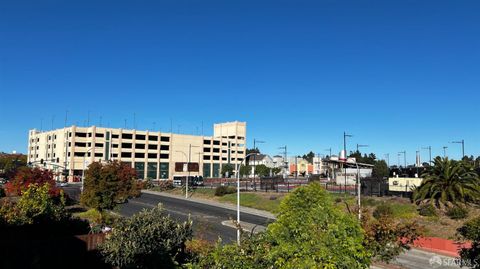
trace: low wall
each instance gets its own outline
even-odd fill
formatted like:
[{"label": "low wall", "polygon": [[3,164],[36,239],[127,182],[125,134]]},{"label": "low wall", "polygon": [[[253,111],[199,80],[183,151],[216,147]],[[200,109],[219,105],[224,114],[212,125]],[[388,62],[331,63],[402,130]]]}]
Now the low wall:
[{"label": "low wall", "polygon": [[414,247],[420,249],[427,251],[449,256],[454,257],[459,257],[459,251],[463,248],[470,248],[472,243],[466,242],[457,242],[453,240],[446,239],[434,237],[421,237],[414,242]]}]

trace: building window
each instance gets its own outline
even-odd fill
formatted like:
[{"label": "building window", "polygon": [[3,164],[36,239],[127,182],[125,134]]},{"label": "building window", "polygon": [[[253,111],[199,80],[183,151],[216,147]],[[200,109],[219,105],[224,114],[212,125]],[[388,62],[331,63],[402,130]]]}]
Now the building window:
[{"label": "building window", "polygon": [[213,160],[219,160],[219,156],[213,156]]},{"label": "building window", "polygon": [[211,144],[211,140],[204,140],[204,144],[209,145]]},{"label": "building window", "polygon": [[160,154],[160,159],[168,159],[169,158],[169,154]]},{"label": "building window", "polygon": [[77,137],[87,137],[87,134],[82,132],[76,132],[75,135]]},{"label": "building window", "polygon": [[137,178],[139,179],[143,179],[144,177],[144,173],[145,163],[141,162],[135,162],[135,167],[134,167],[137,173]]},{"label": "building window", "polygon": [[169,163],[160,163],[160,179],[168,179],[169,173]]},{"label": "building window", "polygon": [[118,156],[118,154],[117,153],[113,153],[112,156],[113,158],[117,158]]},{"label": "building window", "polygon": [[78,147],[86,147],[87,144],[85,143],[79,142],[75,142],[75,146]]},{"label": "building window", "polygon": [[96,132],[95,137],[102,138],[104,137],[104,134],[102,133],[97,133]]},{"label": "building window", "polygon": [[220,151],[220,149],[218,148],[214,148],[213,151],[215,153],[219,153]]},{"label": "building window", "polygon": [[151,162],[147,163],[147,178],[152,179],[157,179],[157,163],[156,163]]},{"label": "building window", "polygon": [[148,149],[150,150],[154,150],[158,149],[158,146],[156,145],[148,145]]},{"label": "building window", "polygon": [[135,144],[135,148],[138,149],[145,149],[145,144]]},{"label": "building window", "polygon": [[203,155],[203,160],[209,160],[212,158],[208,155]]},{"label": "building window", "polygon": [[162,136],[161,139],[161,141],[165,142],[169,142],[170,141],[170,137]]},{"label": "building window", "polygon": [[103,157],[103,154],[101,153],[95,153],[95,157]]},{"label": "building window", "polygon": [[169,150],[169,146],[167,145],[161,145],[160,148],[160,150]]},{"label": "building window", "polygon": [[74,155],[76,157],[84,157],[85,155],[85,153],[83,152],[75,152]]},{"label": "building window", "polygon": [[207,178],[211,177],[211,164],[203,164],[203,175],[206,179]]},{"label": "building window", "polygon": [[137,140],[145,140],[146,136],[145,135],[137,134],[135,136],[136,141]]},{"label": "building window", "polygon": [[227,161],[227,158],[226,157],[222,157],[222,161]]},{"label": "building window", "polygon": [[148,153],[148,158],[151,159],[156,159],[157,158],[157,154],[155,153]]},{"label": "building window", "polygon": [[103,147],[103,143],[95,143],[95,147]]},{"label": "building window", "polygon": [[112,138],[114,139],[118,139],[119,137],[119,135],[117,134],[112,134]]},{"label": "building window", "polygon": [[121,154],[121,158],[131,158],[131,153],[129,152],[122,152]]},{"label": "building window", "polygon": [[149,134],[148,139],[151,141],[158,141],[158,136],[150,135]]},{"label": "building window", "polygon": [[118,148],[118,144],[112,144],[113,149],[114,148]]},{"label": "building window", "polygon": [[220,141],[214,140],[213,143],[215,145],[220,145]]},{"label": "building window", "polygon": [[205,148],[204,147],[203,152],[211,152],[211,149],[209,148]]},{"label": "building window", "polygon": [[122,139],[132,139],[133,137],[133,135],[131,134],[123,133],[122,135]]},{"label": "building window", "polygon": [[235,136],[230,136],[227,138],[231,139],[235,139]]},{"label": "building window", "polygon": [[225,146],[229,145],[225,142],[221,144],[223,145],[221,146]]},{"label": "building window", "polygon": [[122,148],[132,149],[130,148],[132,148],[132,144],[130,143],[122,143]]},{"label": "building window", "polygon": [[227,150],[222,150],[222,153],[227,153]]},{"label": "building window", "polygon": [[135,158],[144,158],[145,156],[145,154],[143,153],[135,153]]}]

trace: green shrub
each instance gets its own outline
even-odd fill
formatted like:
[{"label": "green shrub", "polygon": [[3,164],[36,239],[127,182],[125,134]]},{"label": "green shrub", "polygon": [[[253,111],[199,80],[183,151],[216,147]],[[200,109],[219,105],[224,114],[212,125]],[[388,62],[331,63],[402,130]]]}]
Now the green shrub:
[{"label": "green shrub", "polygon": [[215,190],[215,196],[223,196],[227,194],[231,194],[236,192],[236,188],[235,187],[227,186],[218,186]]},{"label": "green shrub", "polygon": [[172,181],[170,180],[160,180],[158,184],[158,190],[160,191],[164,191],[171,190],[175,188]]},{"label": "green shrub", "polygon": [[374,211],[373,214],[373,216],[377,219],[381,218],[383,216],[387,216],[389,217],[394,215],[394,212],[392,208],[389,204],[383,203],[379,205],[378,205]]},{"label": "green shrub", "polygon": [[418,207],[418,211],[419,215],[429,217],[434,217],[438,216],[437,213],[436,208],[431,204],[430,203],[421,205]]},{"label": "green shrub", "polygon": [[192,238],[192,222],[190,221],[179,223],[163,212],[162,207],[158,207],[138,213],[129,218],[119,220],[107,237],[105,241],[100,247],[101,254],[106,262],[117,268],[178,268],[174,265],[184,262],[181,260],[185,255],[185,243]]},{"label": "green shrub", "polygon": [[464,219],[468,216],[468,209],[459,206],[455,206],[450,208],[449,208],[446,213],[446,215],[455,220]]},{"label": "green shrub", "polygon": [[460,253],[462,260],[473,265],[473,268],[478,269],[480,268],[480,262],[479,264],[480,258],[480,217],[478,217],[469,221],[468,221],[461,227],[457,231],[459,235],[460,235],[462,239],[471,241],[472,243],[471,248],[463,248]]}]

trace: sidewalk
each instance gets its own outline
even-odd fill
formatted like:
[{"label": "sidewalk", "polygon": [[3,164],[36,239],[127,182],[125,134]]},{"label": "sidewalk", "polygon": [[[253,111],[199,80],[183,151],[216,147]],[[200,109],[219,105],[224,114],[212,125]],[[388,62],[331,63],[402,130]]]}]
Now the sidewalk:
[{"label": "sidewalk", "polygon": [[[223,203],[206,199],[193,197],[186,198],[182,196],[161,192],[147,190],[143,190],[140,192],[144,193],[154,195],[167,197],[187,201],[218,207],[236,211],[237,209],[236,205],[231,204],[227,203]],[[268,218],[274,220],[276,219],[276,216],[272,213],[265,211],[241,206],[240,209],[241,212],[262,217]]]}]

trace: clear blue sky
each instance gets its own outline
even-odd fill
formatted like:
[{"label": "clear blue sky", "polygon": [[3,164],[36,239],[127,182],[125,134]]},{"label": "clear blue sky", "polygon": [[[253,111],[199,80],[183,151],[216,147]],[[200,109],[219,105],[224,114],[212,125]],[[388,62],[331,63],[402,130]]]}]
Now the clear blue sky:
[{"label": "clear blue sky", "polygon": [[462,1],[257,1],[30,1],[0,1],[0,151],[27,151],[27,129],[39,128],[43,117],[43,129],[50,129],[54,115],[54,128],[64,127],[65,110],[68,110],[68,124],[84,124],[89,110],[92,123],[98,124],[100,115],[111,127],[123,127],[125,118],[130,128],[135,112],[139,129],[152,129],[155,121],[157,129],[170,130],[170,118],[174,127],[184,133],[196,133],[203,120],[205,133],[210,135],[213,122],[239,120],[247,122],[249,147],[254,138],[267,141],[259,147],[267,153],[276,154],[279,146],[288,145],[290,154],[302,154],[310,150],[323,154],[331,146],[336,153],[342,148],[342,134],[344,130],[355,135],[349,141],[349,149],[356,143],[371,145],[369,149],[380,157],[389,152],[391,163],[396,163],[398,151],[406,150],[409,162],[414,162],[415,151],[424,146],[432,145],[434,155],[442,153],[442,146],[449,146],[448,153],[453,157],[460,157],[460,145],[448,144],[451,140],[466,139],[466,154],[480,155],[479,135],[480,67],[480,1]]}]

